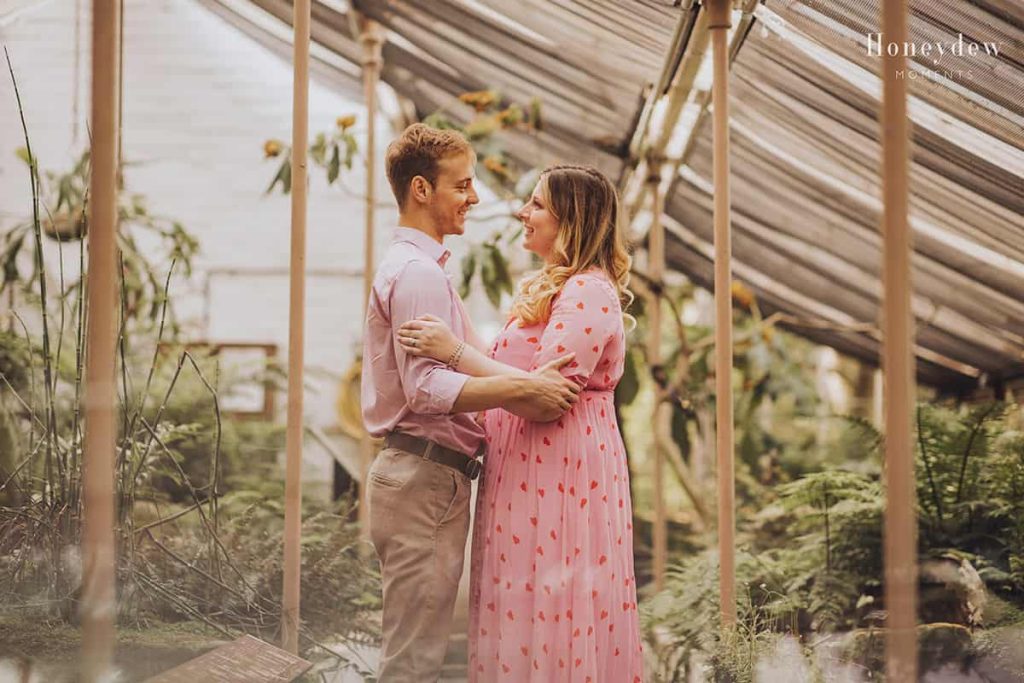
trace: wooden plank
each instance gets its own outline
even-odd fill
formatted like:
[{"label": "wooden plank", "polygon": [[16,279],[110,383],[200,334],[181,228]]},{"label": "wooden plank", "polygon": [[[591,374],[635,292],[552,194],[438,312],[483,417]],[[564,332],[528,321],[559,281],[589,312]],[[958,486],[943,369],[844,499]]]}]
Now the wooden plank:
[{"label": "wooden plank", "polygon": [[[831,164],[819,155],[815,135],[811,134],[805,122],[791,112],[789,117],[795,126],[803,125],[803,139],[780,134],[776,131],[775,117],[761,114],[757,122],[759,138],[772,141],[776,146],[791,150],[805,167],[828,169],[823,175],[820,171],[801,171],[801,177],[809,179],[819,178],[845,182],[849,179],[851,186],[832,198],[845,200],[831,205],[844,208],[846,215],[860,225],[862,233],[870,229],[866,222],[881,209],[876,195],[863,189],[869,177],[843,173],[844,165],[838,162]],[[965,232],[980,240],[985,249],[1012,257],[1014,250],[1009,246],[979,233],[969,224],[951,217],[945,217],[948,223],[935,223],[926,221],[918,227],[928,227],[927,233],[922,229],[918,235],[917,250],[1011,297],[1024,298],[1024,280],[1007,277],[992,266],[993,260],[973,257],[947,243],[952,239],[960,239],[960,233]],[[763,164],[757,171],[776,182],[779,171],[788,168],[779,159]],[[710,155],[705,142],[702,153],[698,153],[692,162],[695,169],[706,175]],[[803,195],[810,203],[821,191],[812,192],[797,188],[793,193]],[[856,142],[850,147],[868,153],[874,144],[866,146]],[[985,210],[987,202],[982,197],[976,197],[979,209]],[[915,207],[927,210],[929,206],[922,197]],[[929,212],[931,216],[939,215],[937,209]]]},{"label": "wooden plank", "polygon": [[[738,73],[746,73],[749,81],[785,93],[847,128],[855,130],[866,138],[878,141],[878,131],[871,123],[877,119],[879,106],[877,77],[827,51],[813,51],[820,64],[808,55],[796,59],[788,49],[790,44],[781,40],[764,39],[755,34],[739,61]],[[956,177],[959,182],[1003,204],[1021,207],[1024,200],[1020,190],[1020,177],[1024,172],[1019,148],[991,137],[961,121],[947,117],[923,101],[915,100],[911,111],[915,117],[913,155],[915,165],[925,164],[939,172]],[[837,73],[834,62],[841,62],[850,72]],[[841,145],[845,139],[841,132],[835,139],[835,145]],[[866,154],[857,159],[862,164],[869,164]],[[814,73],[814,79],[807,78],[808,73]]]},{"label": "wooden plank", "polygon": [[[384,45],[382,79],[414,103],[422,116],[445,107],[457,119],[461,119],[462,105],[451,106],[456,95],[478,87],[490,87],[495,84],[481,81],[477,75],[465,75],[441,64],[437,55],[391,41]],[[505,141],[505,148],[514,159],[532,166],[540,159],[547,159],[591,163],[614,177],[621,171],[621,162],[596,140],[593,135],[580,125],[580,117],[567,109],[562,115],[553,117],[563,99],[563,88],[545,102],[545,129],[538,134],[527,134],[516,131],[504,131],[498,135]],[[313,6],[314,20],[311,28],[313,39],[319,44],[349,61],[358,62],[359,47],[351,35],[343,15],[318,2]],[[287,0],[251,0],[284,23],[291,26],[291,2]],[[607,128],[597,135],[616,135],[615,129]],[[371,16],[381,19],[379,8]],[[605,121],[607,112],[594,120]],[[472,63],[459,60],[468,69]],[[629,132],[623,127],[621,135],[626,136]]]},{"label": "wooden plank", "polygon": [[[930,0],[926,2],[915,2],[911,8],[910,39],[918,44],[955,41],[961,31],[967,39],[996,42],[1000,47],[998,56],[981,54],[968,57],[969,61],[947,54],[942,61],[942,66],[949,69],[971,69],[971,78],[961,80],[963,85],[993,102],[1012,110],[1019,110],[1019,103],[1024,95],[1024,76],[1017,65],[1024,63],[1024,32],[1016,25],[981,7],[977,3],[960,0]],[[829,24],[846,28],[852,35],[863,36],[878,30],[877,1],[849,0],[833,0],[827,4],[804,0],[795,7],[773,2],[771,9],[789,20],[792,16],[797,19],[796,25],[815,36],[825,44],[835,44],[839,38]],[[842,51],[851,57],[863,59],[865,68],[874,70],[863,45]],[[922,89],[930,86],[921,83]],[[920,56],[919,61],[928,59]]]},{"label": "wooden plank", "polygon": [[612,17],[592,10],[592,3],[575,0],[524,0],[514,3],[489,0],[488,4],[513,17],[525,25],[536,26],[537,30],[552,35],[559,32],[570,36],[583,33],[593,36],[610,45],[629,45],[650,55],[652,67],[658,68],[662,56],[660,52],[671,37],[672,18],[660,10],[653,12],[635,2],[623,4],[622,10]]},{"label": "wooden plank", "polygon": [[[476,39],[441,21],[431,22],[409,8],[400,11],[400,5],[391,12],[370,13],[373,18],[400,34],[425,53],[456,69],[466,82],[466,87],[452,92],[453,96],[464,90],[496,88],[509,98],[525,105],[533,97],[538,97],[543,101],[545,119],[560,126],[570,136],[576,138],[585,145],[593,144],[594,139],[612,137],[619,139],[627,135],[625,115],[602,105],[600,95],[589,92],[584,84],[575,89],[560,88],[557,83],[542,83],[524,75],[529,71],[529,65],[510,60],[505,64],[495,63],[502,55],[491,49],[491,55],[485,58],[478,52],[490,50]],[[419,68],[415,69],[423,80],[432,80],[436,71]],[[474,50],[479,53],[472,59]],[[641,84],[636,87],[638,95]]]},{"label": "wooden plank", "polygon": [[[549,42],[517,30],[497,19],[481,15],[462,3],[449,0],[407,0],[426,17],[432,17],[436,25],[449,23],[469,39],[475,39],[492,50],[505,61],[529,66],[526,76],[554,82],[556,88],[573,88],[579,92],[595,95],[604,106],[614,109],[616,100],[633,103],[632,93],[621,86],[644,77],[641,72],[651,70],[637,60],[635,45],[633,58],[627,61],[603,51],[596,54],[590,49],[595,37],[577,34],[575,40]],[[537,23],[536,16],[531,24],[522,28],[529,30]]]},{"label": "wooden plank", "polygon": [[236,640],[216,648],[202,655],[147,680],[146,683],[286,683],[296,679],[312,667],[312,663],[249,635],[244,635]]},{"label": "wooden plank", "polygon": [[[858,322],[844,313],[812,299],[800,300],[790,289],[739,260],[733,260],[736,277],[756,291],[761,309],[764,314],[783,312],[797,318],[829,321],[838,326],[852,325]],[[669,218],[666,245],[667,261],[674,269],[685,272],[691,281],[709,291],[713,288],[712,246]],[[879,352],[878,331],[875,327],[875,336],[864,332],[827,330],[784,323],[780,326],[812,341],[830,346],[845,354],[872,365],[878,365]],[[915,348],[919,360],[917,367],[919,379],[930,386],[964,390],[975,385],[976,376],[964,375],[940,362],[923,347]]]},{"label": "wooden plank", "polygon": [[[758,149],[751,151],[743,136],[739,136],[734,157],[741,161],[735,174],[735,203],[742,214],[776,232],[790,236],[853,265],[869,274],[879,275],[880,240],[876,232],[861,222],[880,215],[872,197],[856,214],[857,220],[848,220],[831,209],[835,193],[832,189],[842,184],[822,174],[807,174],[791,168],[784,156],[757,156]],[[916,289],[937,305],[950,308],[968,318],[993,327],[995,335],[1020,343],[1019,336],[1024,334],[1024,302],[1004,294],[922,253],[914,253],[914,263],[920,275]],[[676,188],[688,198],[676,197],[673,202],[680,212],[687,210],[680,202],[693,200],[686,183]],[[851,188],[838,193],[854,192]],[[737,133],[744,127],[737,125]]]},{"label": "wooden plank", "polygon": [[[871,119],[868,114],[856,114],[860,121],[852,131],[848,121],[833,119],[834,107],[843,106],[840,102],[815,101],[811,103],[761,80],[754,81],[741,69],[737,78],[735,118],[760,137],[780,147],[795,151],[804,164],[828,169],[828,173],[876,198],[877,169],[866,161],[872,152],[880,150],[876,132],[863,129]],[[1019,205],[1024,210],[1024,187],[1011,184],[1006,188],[1013,193],[995,198],[981,185],[995,181],[982,173],[967,179],[961,177],[959,164],[946,164],[931,158],[939,152],[920,149],[920,162],[912,165],[916,189],[912,205],[914,215],[930,215],[946,225],[956,226],[990,248],[1015,250],[1018,257],[1024,256],[1024,220],[1013,207]]]},{"label": "wooden plank", "polygon": [[[757,240],[738,221],[733,235],[733,248],[737,261],[757,265],[757,271],[791,292],[791,298],[800,292],[829,307],[846,314],[852,321],[876,321],[879,311],[878,297],[855,287],[813,261],[803,261],[782,249],[772,248]],[[991,371],[999,371],[1020,359],[983,348],[930,324],[930,319],[922,319],[919,337],[920,345],[956,361]],[[687,214],[686,225],[703,240],[711,241],[711,223],[705,210],[701,208],[704,216],[694,219],[693,213]],[[836,282],[843,282],[843,286],[837,286]]]}]

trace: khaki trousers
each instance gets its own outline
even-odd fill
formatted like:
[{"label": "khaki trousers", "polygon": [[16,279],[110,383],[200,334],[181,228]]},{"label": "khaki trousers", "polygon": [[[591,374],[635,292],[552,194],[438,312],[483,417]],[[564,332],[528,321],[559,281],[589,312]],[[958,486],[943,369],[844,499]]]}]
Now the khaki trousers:
[{"label": "khaki trousers", "polygon": [[382,683],[432,683],[439,678],[446,652],[455,601],[462,572],[469,522],[470,479],[454,469],[398,449],[383,449],[376,457],[368,474],[369,535],[380,559],[383,589],[383,642],[378,680]]}]

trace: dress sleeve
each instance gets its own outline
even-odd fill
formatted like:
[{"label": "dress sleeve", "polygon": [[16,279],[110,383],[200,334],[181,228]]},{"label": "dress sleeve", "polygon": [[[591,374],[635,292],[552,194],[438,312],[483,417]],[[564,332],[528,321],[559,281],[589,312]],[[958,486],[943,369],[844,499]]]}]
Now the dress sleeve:
[{"label": "dress sleeve", "polygon": [[586,274],[571,277],[553,303],[551,317],[540,338],[536,339],[537,345],[531,365],[534,369],[572,352],[576,354],[574,360],[562,368],[562,374],[575,380],[581,387],[586,386],[600,359],[607,344],[613,337],[621,322],[620,307],[612,289],[598,276]]}]

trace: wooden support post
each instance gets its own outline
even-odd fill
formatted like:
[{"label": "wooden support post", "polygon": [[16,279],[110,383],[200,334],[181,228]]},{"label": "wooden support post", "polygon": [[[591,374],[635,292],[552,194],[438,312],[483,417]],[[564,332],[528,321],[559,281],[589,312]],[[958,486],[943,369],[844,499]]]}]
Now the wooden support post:
[{"label": "wooden support post", "polygon": [[[915,397],[910,265],[911,237],[908,224],[909,206],[909,139],[906,80],[902,78],[907,62],[901,52],[894,56],[883,51],[882,64],[883,92],[881,118],[883,215],[881,228],[883,240],[883,277],[882,364],[884,375],[884,411],[886,499],[884,557],[885,603],[888,616],[886,648],[886,667],[888,681],[917,681],[916,594],[917,590],[913,415]],[[903,45],[908,38],[906,0],[893,0],[882,3],[881,16],[882,42]]]},{"label": "wooden support post", "polygon": [[710,0],[708,8],[713,57],[713,149],[715,288],[715,351],[717,439],[718,522],[721,616],[723,628],[735,625],[735,505],[733,411],[733,396],[731,382],[733,360],[732,337],[730,206],[729,189],[729,114],[728,91],[729,63],[728,36],[731,2],[727,0]]},{"label": "wooden support post", "polygon": [[115,635],[116,593],[114,518],[114,459],[116,432],[115,404],[116,400],[115,379],[117,325],[117,183],[119,88],[119,0],[93,0],[91,130],[92,136],[89,211],[87,290],[88,313],[86,339],[83,474],[84,491],[82,537],[83,579],[81,618],[83,627],[82,678],[88,683],[110,678]]},{"label": "wooden support post", "polygon": [[[649,333],[647,355],[649,365],[657,380],[664,377],[661,352],[662,336],[662,304],[665,263],[664,228],[662,217],[664,209],[664,198],[660,188],[661,179],[658,172],[662,164],[658,159],[648,159],[649,174],[647,180],[652,199],[652,220],[648,240],[648,272],[653,290],[650,298],[648,315]],[[669,428],[670,420],[665,416],[670,407],[665,400],[665,388],[658,383],[655,387],[655,401],[652,422],[655,432],[652,446],[655,514],[652,533],[652,566],[655,588],[660,591],[664,586],[667,551],[667,524],[664,501],[664,469],[665,453],[659,437],[660,431]]]},{"label": "wooden support post", "polygon": [[310,23],[310,0],[294,0],[294,58],[291,221],[288,398],[287,403],[285,510],[282,618],[282,648],[293,654],[298,652],[301,556],[300,551],[301,521],[301,474],[303,431],[303,382],[305,303],[308,115]]},{"label": "wooden support post", "polygon": [[[363,286],[363,320],[366,318],[374,275],[374,256],[376,184],[376,139],[377,91],[382,65],[382,48],[384,35],[380,25],[371,20],[361,18],[359,23],[360,29],[360,42],[363,48],[363,57],[362,61],[367,133],[365,156],[366,165]],[[359,512],[360,529],[364,539],[369,537],[368,508],[366,496],[369,469],[374,455],[372,437],[364,431],[360,444],[361,482]]]}]

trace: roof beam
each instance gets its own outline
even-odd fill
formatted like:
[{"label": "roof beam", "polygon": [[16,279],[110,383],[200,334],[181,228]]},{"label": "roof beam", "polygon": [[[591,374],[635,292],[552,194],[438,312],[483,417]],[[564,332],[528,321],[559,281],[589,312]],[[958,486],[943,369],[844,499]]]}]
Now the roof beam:
[{"label": "roof beam", "polygon": [[[622,183],[626,219],[634,231],[633,238],[639,242],[643,237],[643,225],[649,225],[648,221],[635,221],[645,205],[650,186],[645,180],[652,174],[661,178],[660,192],[667,194],[681,166],[692,151],[695,139],[711,104],[711,53],[709,49],[708,14],[704,7],[700,6],[683,53],[666,93],[652,91],[647,108],[651,113],[642,119],[631,149],[633,158],[637,160],[636,168],[627,173]],[[732,27],[728,33],[730,60],[734,59],[754,19],[753,12],[758,0],[735,0],[734,5],[743,7],[732,12]],[[666,66],[678,61],[671,54]]]}]

